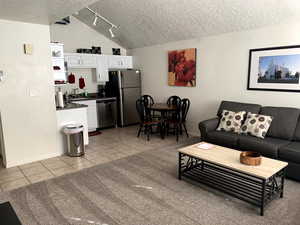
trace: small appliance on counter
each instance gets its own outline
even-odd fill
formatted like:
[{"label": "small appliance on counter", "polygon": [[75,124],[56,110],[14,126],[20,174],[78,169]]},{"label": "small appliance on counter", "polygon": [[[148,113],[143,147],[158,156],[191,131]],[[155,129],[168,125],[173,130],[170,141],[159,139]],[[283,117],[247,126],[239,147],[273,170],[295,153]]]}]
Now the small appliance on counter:
[{"label": "small appliance on counter", "polygon": [[56,106],[60,108],[64,108],[64,101],[63,94],[61,90],[61,89],[60,87],[56,94],[55,99],[56,97]]}]

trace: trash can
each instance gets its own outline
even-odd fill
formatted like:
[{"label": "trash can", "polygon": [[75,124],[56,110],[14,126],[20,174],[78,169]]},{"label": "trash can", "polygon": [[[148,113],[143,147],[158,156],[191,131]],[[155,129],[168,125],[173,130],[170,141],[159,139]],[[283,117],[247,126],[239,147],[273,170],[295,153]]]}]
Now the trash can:
[{"label": "trash can", "polygon": [[73,157],[78,157],[84,155],[85,146],[84,145],[84,137],[83,133],[84,129],[84,126],[80,124],[71,124],[64,126],[63,131],[66,134],[67,138],[67,155]]}]

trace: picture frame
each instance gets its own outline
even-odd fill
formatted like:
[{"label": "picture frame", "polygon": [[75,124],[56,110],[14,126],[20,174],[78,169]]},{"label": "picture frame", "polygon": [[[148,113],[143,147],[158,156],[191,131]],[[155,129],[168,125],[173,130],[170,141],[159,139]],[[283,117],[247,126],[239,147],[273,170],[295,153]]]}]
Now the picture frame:
[{"label": "picture frame", "polygon": [[285,46],[265,48],[250,49],[249,54],[248,75],[247,90],[268,91],[295,92],[300,92],[300,45],[293,45],[291,46]]},{"label": "picture frame", "polygon": [[168,86],[187,87],[195,87],[196,85],[196,75],[197,53],[197,49],[195,48],[187,48],[189,49],[174,50],[168,51]]}]

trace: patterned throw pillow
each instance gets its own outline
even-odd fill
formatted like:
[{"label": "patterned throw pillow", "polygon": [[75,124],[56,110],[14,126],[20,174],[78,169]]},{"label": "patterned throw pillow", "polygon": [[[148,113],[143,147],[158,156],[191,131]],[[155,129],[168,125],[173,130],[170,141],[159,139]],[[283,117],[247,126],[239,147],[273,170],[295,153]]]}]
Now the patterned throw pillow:
[{"label": "patterned throw pillow", "polygon": [[249,112],[247,115],[246,121],[245,122],[242,126],[240,132],[240,133],[244,134],[248,134],[254,136],[264,139],[270,126],[272,121],[272,117],[270,116],[263,115],[257,114],[253,114]]},{"label": "patterned throw pillow", "polygon": [[240,131],[241,125],[243,120],[246,113],[245,111],[238,112],[234,112],[226,110],[223,110],[219,125],[217,129],[219,131],[229,131],[237,133]]}]

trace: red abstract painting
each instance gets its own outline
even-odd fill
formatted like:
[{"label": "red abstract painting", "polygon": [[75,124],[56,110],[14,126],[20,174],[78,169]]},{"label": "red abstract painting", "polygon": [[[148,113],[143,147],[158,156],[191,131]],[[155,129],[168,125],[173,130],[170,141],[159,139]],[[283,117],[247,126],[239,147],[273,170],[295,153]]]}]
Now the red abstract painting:
[{"label": "red abstract painting", "polygon": [[174,86],[195,87],[196,85],[196,48],[193,48],[189,49],[179,50],[169,51],[168,54],[168,83],[170,86]]}]

